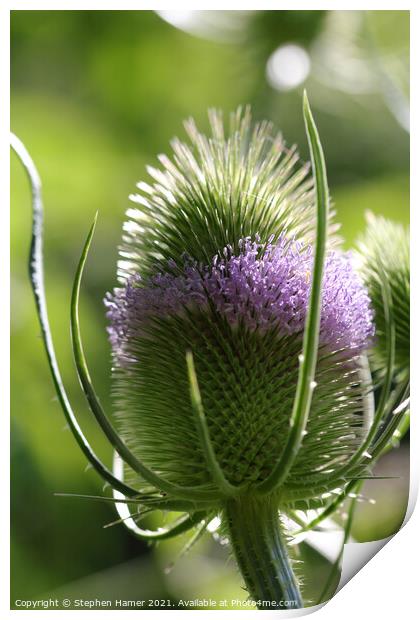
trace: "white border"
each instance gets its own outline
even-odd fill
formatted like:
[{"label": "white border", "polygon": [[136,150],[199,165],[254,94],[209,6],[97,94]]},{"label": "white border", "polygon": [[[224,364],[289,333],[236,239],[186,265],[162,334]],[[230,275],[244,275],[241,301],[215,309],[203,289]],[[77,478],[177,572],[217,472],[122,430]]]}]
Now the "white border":
[{"label": "white border", "polygon": [[295,1],[281,2],[274,0],[265,0],[259,3],[243,0],[239,2],[223,2],[219,0],[213,0],[212,2],[188,1],[179,2],[174,6],[173,2],[168,1],[156,2],[145,1],[140,3],[133,0],[122,0],[118,3],[108,0],[99,1],[93,0],[83,2],[79,1],[60,1],[59,6],[52,0],[46,0],[34,3],[30,0],[16,0],[7,3],[7,9],[12,10],[170,10],[285,10],[378,10],[414,10],[414,1],[405,0],[404,2],[369,0],[363,1],[346,2],[329,0],[321,2]]},{"label": "white border", "polygon": [[[386,620],[397,617],[412,619],[418,607],[418,566],[415,553],[420,547],[420,512],[418,507],[401,532],[376,556],[324,607],[315,613],[320,620],[353,619],[357,613]],[[199,10],[209,9],[210,3],[183,2],[175,6],[169,2],[138,2],[122,0],[118,3],[107,1],[60,2],[60,6],[51,0],[37,3],[17,0],[2,4],[0,11],[0,70],[2,101],[0,128],[1,147],[0,168],[2,197],[0,215],[0,290],[2,294],[0,309],[1,376],[6,377],[9,371],[9,293],[9,218],[7,206],[9,202],[9,152],[8,141],[9,119],[9,10],[152,10],[156,9]],[[347,2],[260,2],[257,8],[255,2],[228,3],[214,0],[210,5],[213,10],[291,9],[372,10],[411,10],[411,44],[412,74],[414,78],[419,63],[414,60],[420,58],[420,10],[411,2],[359,1]],[[0,450],[2,483],[1,544],[0,608],[5,619],[21,612],[9,610],[9,512],[5,500],[9,486],[9,432],[8,415],[10,398],[8,383],[4,378],[1,387],[1,415]],[[419,193],[420,165],[418,140],[419,132],[418,115],[412,114],[412,160],[411,164],[412,238],[415,242],[419,228],[420,197]],[[420,470],[418,389],[413,381],[412,428],[414,447],[411,451],[411,492],[417,495],[418,474]],[[133,611],[116,612],[90,611],[47,611],[49,619],[65,613],[67,618],[103,618],[103,613],[112,613],[113,618],[139,617],[139,612]],[[420,317],[418,271],[413,270],[412,305],[414,317]],[[420,110],[418,80],[412,79],[412,110]],[[185,612],[173,611],[165,612],[142,611],[142,618],[155,617],[161,613],[170,613],[172,619],[185,618]],[[230,617],[260,617],[261,612],[229,611]],[[413,243],[412,265],[420,265],[419,244]],[[419,323],[412,322],[412,342],[420,343]],[[418,360],[412,355],[412,375],[418,377]],[[278,617],[283,612],[265,612],[264,617]],[[187,618],[194,618],[204,612],[190,611]],[[208,616],[227,612],[206,611]],[[40,616],[44,611],[33,611]]]}]

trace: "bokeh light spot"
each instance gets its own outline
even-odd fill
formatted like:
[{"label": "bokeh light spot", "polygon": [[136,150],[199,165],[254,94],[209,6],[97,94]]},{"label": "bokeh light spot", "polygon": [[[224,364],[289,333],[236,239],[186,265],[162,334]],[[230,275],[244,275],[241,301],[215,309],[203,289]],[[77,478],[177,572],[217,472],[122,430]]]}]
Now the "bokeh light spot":
[{"label": "bokeh light spot", "polygon": [[303,83],[309,74],[311,65],[309,56],[305,49],[300,46],[293,44],[286,44],[276,49],[272,54],[268,60],[266,68],[266,75],[269,83],[273,88],[283,91],[291,90]]}]

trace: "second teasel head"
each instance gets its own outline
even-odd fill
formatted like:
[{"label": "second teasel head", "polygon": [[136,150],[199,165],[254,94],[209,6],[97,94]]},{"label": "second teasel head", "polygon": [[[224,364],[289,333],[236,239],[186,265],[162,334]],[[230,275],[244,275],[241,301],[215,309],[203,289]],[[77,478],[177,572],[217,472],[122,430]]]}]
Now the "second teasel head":
[{"label": "second teasel head", "polygon": [[392,314],[395,332],[395,340],[394,363],[396,373],[407,379],[409,375],[410,351],[410,260],[409,231],[403,225],[368,212],[366,231],[359,237],[357,257],[360,271],[370,296],[375,314],[376,336],[372,352],[373,367],[383,373],[386,369],[388,356],[386,339],[387,319],[383,295],[385,286],[388,292],[390,308]]}]

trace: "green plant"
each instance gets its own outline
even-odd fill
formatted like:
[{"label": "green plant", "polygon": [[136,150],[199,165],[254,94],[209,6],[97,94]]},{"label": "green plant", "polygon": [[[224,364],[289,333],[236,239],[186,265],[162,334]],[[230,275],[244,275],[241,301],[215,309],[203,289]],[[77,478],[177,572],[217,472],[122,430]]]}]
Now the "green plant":
[{"label": "green plant", "polygon": [[[233,114],[226,138],[220,115],[212,114],[212,136],[209,140],[188,123],[192,147],[174,141],[174,162],[162,156],[163,170],[151,170],[155,185],[139,184],[142,194],[133,197],[139,209],[130,211],[123,239],[119,269],[121,286],[106,298],[114,363],[113,386],[118,432],[104,412],[91,381],[81,339],[78,310],[81,281],[96,223],[92,225],[77,269],[71,303],[72,342],[78,376],[92,412],[116,453],[113,472],[99,460],[81,431],[62,384],[49,329],[44,290],[42,259],[42,206],[39,176],[26,150],[15,137],[13,144],[28,172],[33,190],[33,229],[30,274],[51,372],[67,422],[86,458],[114,492],[113,500],[124,523],[141,539],[160,541],[191,529],[200,534],[217,515],[230,544],[249,593],[261,609],[270,602],[280,607],[304,606],[292,565],[282,516],[298,520],[296,509],[322,509],[316,520],[302,527],[309,530],[333,512],[355,487],[371,476],[371,465],[407,426],[408,375],[400,372],[399,326],[405,322],[397,314],[387,270],[375,282],[374,298],[381,299],[380,337],[376,342],[368,292],[349,257],[339,249],[330,210],[325,161],[318,133],[305,95],[304,118],[311,155],[313,182],[308,167],[297,167],[297,157],[265,122],[252,128],[249,112]],[[183,515],[166,528],[155,532],[142,529],[137,521],[152,510],[178,511]],[[368,359],[371,352],[382,359],[383,381],[378,402],[374,405]],[[331,501],[331,491],[342,491]],[[373,264],[379,262],[372,250]]]}]

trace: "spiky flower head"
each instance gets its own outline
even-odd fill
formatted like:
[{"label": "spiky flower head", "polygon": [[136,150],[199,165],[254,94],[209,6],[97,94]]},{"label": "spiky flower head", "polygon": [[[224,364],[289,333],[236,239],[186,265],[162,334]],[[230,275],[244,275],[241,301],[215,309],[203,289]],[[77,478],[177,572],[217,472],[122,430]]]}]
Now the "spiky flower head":
[{"label": "spiky flower head", "polygon": [[[161,155],[162,170],[148,169],[156,181],[153,185],[139,184],[142,194],[132,197],[139,207],[128,211],[129,220],[125,225],[119,273],[123,285],[106,298],[114,360],[114,395],[122,436],[135,455],[173,484],[213,489],[190,398],[185,352],[192,351],[211,442],[216,458],[228,483],[251,490],[267,478],[287,439],[297,379],[313,264],[312,245],[315,231],[312,182],[294,150],[287,149],[280,135],[273,135],[270,123],[252,126],[249,112],[232,114],[230,132],[225,136],[221,115],[210,113],[212,137],[201,135],[191,120],[186,124],[192,145],[173,141],[173,160]],[[283,504],[296,503],[337,487],[336,473],[341,471],[365,435],[364,406],[366,387],[363,358],[374,333],[369,299],[361,279],[354,270],[350,256],[330,247],[324,269],[320,340],[314,397],[302,447],[280,493]]]},{"label": "spiky flower head", "polygon": [[390,300],[390,309],[395,327],[395,365],[397,372],[403,372],[407,377],[409,370],[410,342],[410,268],[409,245],[409,231],[401,225],[368,212],[367,217],[367,226],[365,232],[358,242],[358,261],[363,278],[368,289],[374,310],[377,335],[372,353],[375,365],[382,370],[386,367],[388,358],[386,338],[386,330],[389,319],[385,314],[384,294],[388,289]]}]

